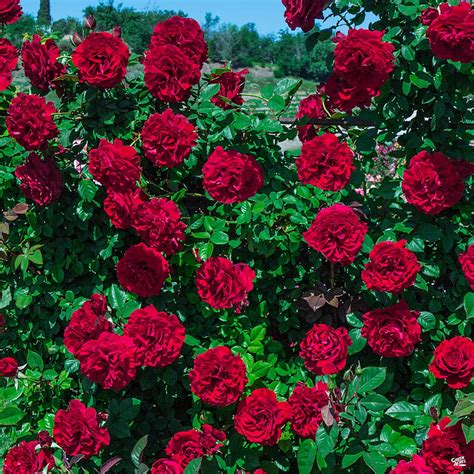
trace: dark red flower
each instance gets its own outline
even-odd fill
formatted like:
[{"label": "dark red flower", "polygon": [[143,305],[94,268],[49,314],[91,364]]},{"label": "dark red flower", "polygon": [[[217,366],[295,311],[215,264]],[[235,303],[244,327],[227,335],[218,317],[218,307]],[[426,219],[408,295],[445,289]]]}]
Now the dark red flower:
[{"label": "dark red flower", "polygon": [[119,229],[127,229],[131,224],[131,220],[139,206],[146,201],[147,197],[143,191],[139,188],[127,190],[124,192],[117,192],[109,188],[107,191],[107,196],[104,201],[104,210],[109,217],[114,226]]},{"label": "dark red flower", "polygon": [[436,8],[429,7],[424,9],[421,13],[420,20],[423,25],[428,26],[439,16],[439,12],[437,8]]},{"label": "dark red flower", "polygon": [[36,450],[39,445],[37,440],[29,442],[23,441],[9,450],[4,459],[3,474],[26,474],[39,473],[43,472],[44,468],[48,467],[48,470],[54,468],[55,464],[54,458],[49,450],[45,449]]},{"label": "dark red flower", "polygon": [[212,102],[224,110],[231,109],[244,103],[244,100],[241,94],[243,93],[245,85],[245,77],[243,77],[249,73],[248,69],[245,69],[238,72],[228,71],[224,70],[223,72],[216,74],[212,74],[210,78],[210,84],[219,84],[220,86],[219,92],[212,98]]},{"label": "dark red flower", "polygon": [[253,156],[241,153],[234,150],[225,150],[219,145],[210,156],[202,169],[204,177],[203,185],[206,191],[217,201],[228,204],[245,201],[247,199],[254,196],[264,185],[264,177],[263,170]]},{"label": "dark red flower", "polygon": [[299,27],[304,32],[309,32],[315,25],[315,20],[323,17],[322,12],[329,2],[328,0],[281,0],[286,9],[284,14],[286,22],[291,29],[294,30]]},{"label": "dark red flower", "polygon": [[404,460],[400,461],[395,468],[390,471],[390,474],[435,474],[433,470],[426,464],[426,460],[421,456],[417,455],[413,455],[412,460],[408,462]]},{"label": "dark red flower", "polygon": [[166,109],[162,114],[156,113],[150,116],[145,123],[142,130],[141,135],[145,157],[149,159],[155,166],[172,168],[182,164],[184,160],[188,157],[192,149],[197,143],[198,135],[194,126],[184,115],[176,114],[170,109]]},{"label": "dark red flower", "polygon": [[0,91],[7,89],[10,85],[13,79],[12,75],[12,71],[16,68],[18,60],[18,53],[17,49],[13,46],[11,42],[5,38],[0,38]]},{"label": "dark red flower", "polygon": [[144,308],[135,310],[130,316],[128,321],[124,329],[124,335],[129,337],[133,342],[136,347],[136,357],[142,366],[153,367],[164,367],[170,365],[179,357],[185,337],[185,329],[179,320],[175,315],[164,312],[158,312],[152,304]]},{"label": "dark red flower", "polygon": [[[321,119],[328,116],[323,106],[323,102],[319,94],[313,94],[302,99],[299,106],[296,116],[297,119],[307,118],[310,119]],[[300,141],[304,143],[316,137],[319,127],[311,124],[301,125],[297,127]]]},{"label": "dark red flower", "polygon": [[93,87],[104,88],[113,88],[125,78],[130,53],[125,43],[118,37],[106,32],[99,33],[91,33],[85,39],[76,49],[72,55],[72,61],[79,71],[79,79]]},{"label": "dark red flower", "polygon": [[[344,77],[333,73],[328,79],[324,87],[324,91],[330,98],[331,103],[335,108],[350,114],[355,107],[361,107],[361,108],[370,106],[374,92],[360,84],[352,85],[345,81]],[[377,91],[375,96],[379,95],[379,91]]]},{"label": "dark red flower", "polygon": [[465,252],[460,254],[459,257],[459,261],[461,264],[465,277],[467,281],[470,285],[474,291],[474,244],[470,244]]},{"label": "dark red flower", "polygon": [[234,356],[229,348],[225,346],[219,346],[208,350],[202,354],[196,356],[193,368],[189,374],[191,391],[204,402],[212,406],[224,407],[235,403],[240,397],[247,381],[246,370],[246,366],[239,355]]},{"label": "dark red flower", "polygon": [[13,358],[10,357],[0,358],[0,377],[15,377],[18,371],[18,365],[17,361]]},{"label": "dark red flower", "polygon": [[23,13],[22,9],[20,5],[20,0],[0,0],[0,23],[6,24],[10,24],[14,23],[21,17]]},{"label": "dark red flower", "polygon": [[154,462],[151,468],[151,474],[183,474],[184,471],[180,464],[172,459],[162,458]]}]

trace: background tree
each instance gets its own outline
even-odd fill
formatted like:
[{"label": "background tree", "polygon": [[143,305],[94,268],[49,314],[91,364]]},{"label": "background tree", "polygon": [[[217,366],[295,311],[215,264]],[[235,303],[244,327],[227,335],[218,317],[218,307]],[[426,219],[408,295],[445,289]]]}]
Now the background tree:
[{"label": "background tree", "polygon": [[48,26],[51,25],[52,18],[51,17],[50,4],[50,0],[40,0],[40,5],[37,18],[37,21],[39,25],[44,25]]}]

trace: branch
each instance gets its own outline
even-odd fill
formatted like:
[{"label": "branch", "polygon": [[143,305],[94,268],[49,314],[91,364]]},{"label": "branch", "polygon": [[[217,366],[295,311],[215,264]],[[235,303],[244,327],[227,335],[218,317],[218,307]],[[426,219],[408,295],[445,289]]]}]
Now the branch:
[{"label": "branch", "polygon": [[[306,124],[316,125],[327,126],[335,125],[345,127],[354,127],[358,126],[367,127],[374,127],[375,125],[373,122],[366,120],[358,118],[348,118],[346,119],[309,119]],[[300,121],[293,118],[280,118],[280,123],[285,124],[292,125]]]}]

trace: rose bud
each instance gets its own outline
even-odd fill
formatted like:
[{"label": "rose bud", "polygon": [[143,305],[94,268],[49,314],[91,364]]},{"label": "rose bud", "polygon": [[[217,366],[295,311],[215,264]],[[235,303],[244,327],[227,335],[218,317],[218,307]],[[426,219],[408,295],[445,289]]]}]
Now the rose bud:
[{"label": "rose bud", "polygon": [[89,15],[85,18],[84,22],[84,26],[89,29],[92,30],[94,30],[96,26],[96,20],[95,16],[91,15]]},{"label": "rose bud", "polygon": [[76,32],[72,35],[71,40],[72,45],[77,47],[78,46],[83,42],[83,38]]}]

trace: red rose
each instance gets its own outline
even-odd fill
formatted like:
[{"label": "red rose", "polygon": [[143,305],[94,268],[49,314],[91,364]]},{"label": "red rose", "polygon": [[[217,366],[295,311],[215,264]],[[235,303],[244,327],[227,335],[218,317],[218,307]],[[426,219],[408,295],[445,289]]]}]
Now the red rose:
[{"label": "red rose", "polygon": [[427,26],[431,24],[439,15],[439,13],[438,9],[434,8],[428,7],[421,12],[420,20],[423,25]]},{"label": "red rose", "polygon": [[18,365],[17,361],[13,358],[10,357],[0,358],[0,377],[15,377],[18,371]]},{"label": "red rose", "polygon": [[183,163],[184,159],[188,157],[192,149],[197,143],[198,135],[194,126],[186,117],[180,114],[176,114],[170,109],[166,109],[162,114],[156,113],[150,116],[145,123],[142,130],[141,135],[145,157],[149,159],[155,166],[172,168],[178,166]]},{"label": "red rose", "polygon": [[241,306],[246,304],[248,292],[252,291],[255,277],[255,272],[247,265],[243,263],[234,264],[228,259],[221,257],[211,257],[201,265],[196,274],[196,282],[198,293],[201,299],[216,309],[226,309],[234,307],[239,310]]},{"label": "red rose", "polygon": [[386,241],[376,244],[371,251],[369,255],[370,260],[366,265],[361,275],[362,279],[369,289],[394,293],[399,293],[414,284],[417,275],[421,268],[416,256],[413,252],[405,248],[406,240],[395,242]]},{"label": "red rose", "polygon": [[91,33],[86,38],[76,49],[72,55],[72,61],[79,71],[79,79],[93,87],[104,88],[113,88],[125,78],[130,53],[125,43],[118,37],[106,32],[99,33]]},{"label": "red rose", "polygon": [[13,99],[8,109],[6,120],[7,127],[10,135],[14,139],[27,150],[34,150],[46,148],[49,140],[56,138],[59,132],[53,119],[52,115],[57,112],[55,107],[52,102],[46,102],[45,98],[36,95],[30,94],[19,93],[17,97]]},{"label": "red rose", "polygon": [[173,460],[165,458],[161,458],[154,462],[151,469],[151,474],[183,474],[184,470],[179,463]]},{"label": "red rose", "polygon": [[145,85],[153,96],[164,102],[169,102],[174,103],[186,100],[190,95],[192,86],[199,82],[201,75],[200,66],[189,58],[185,53],[176,46],[172,45],[161,45],[153,48],[146,52],[144,63],[144,75]]},{"label": "red rose", "polygon": [[474,291],[474,244],[471,244],[467,249],[465,253],[461,253],[459,256],[459,260],[461,264],[465,277],[467,281],[470,285]]},{"label": "red rose", "polygon": [[421,341],[421,327],[417,320],[420,313],[416,311],[411,311],[407,303],[403,300],[396,304],[382,309],[378,309],[368,312],[363,315],[363,321],[364,325],[361,331],[362,336],[366,338],[369,345],[376,354],[385,357],[402,357],[410,355],[413,352],[415,345]]},{"label": "red rose", "polygon": [[138,188],[134,190],[128,190],[124,192],[116,192],[109,188],[107,191],[107,196],[104,201],[104,210],[109,217],[114,226],[119,229],[126,229],[130,226],[132,216],[134,215],[137,209],[148,198],[142,190]]},{"label": "red rose", "polygon": [[325,375],[334,374],[340,371],[345,367],[348,354],[348,347],[352,345],[352,341],[346,329],[342,327],[336,329],[330,326],[323,324],[315,324],[307,333],[305,337],[300,344],[300,357],[302,358],[307,369],[317,375]]},{"label": "red rose", "polygon": [[173,460],[179,463],[183,469],[194,459],[211,455],[218,451],[223,445],[217,441],[223,441],[227,438],[223,432],[216,429],[209,425],[203,425],[200,431],[193,429],[176,433],[168,443],[166,450],[166,454]]},{"label": "red rose", "polygon": [[450,159],[440,152],[430,153],[426,151],[422,151],[413,157],[404,173],[402,185],[403,192],[408,203],[413,205],[422,212],[433,215],[438,214],[447,209],[453,206],[461,200],[463,196],[465,187],[463,177],[457,170],[456,162]]},{"label": "red rose", "polygon": [[467,2],[462,2],[456,6],[450,6],[446,3],[440,5],[440,15],[430,23],[426,33],[433,54],[440,59],[444,59],[466,63],[474,61],[474,11],[471,5]]},{"label": "red rose", "polygon": [[284,14],[286,22],[291,29],[294,30],[299,27],[306,33],[310,31],[315,25],[315,20],[323,17],[322,12],[329,2],[328,0],[281,0],[286,9]]},{"label": "red rose", "polygon": [[32,41],[25,41],[22,46],[21,53],[25,74],[30,80],[32,85],[44,92],[48,91],[51,85],[54,87],[54,80],[58,77],[66,73],[66,66],[58,61],[60,51],[53,39],[49,39],[42,43],[39,35],[33,35]]},{"label": "red rose", "polygon": [[264,185],[264,177],[263,170],[253,156],[241,153],[234,150],[225,150],[219,145],[209,157],[202,170],[204,177],[203,185],[205,189],[211,196],[215,200],[227,204],[245,201],[247,199],[254,196]]},{"label": "red rose", "polygon": [[248,380],[246,374],[246,366],[239,355],[233,356],[231,351],[228,347],[220,346],[208,350],[202,354],[196,356],[194,363],[194,367],[189,374],[191,391],[204,402],[211,406],[224,407],[233,404],[239,399]]},{"label": "red rose", "polygon": [[148,245],[171,256],[180,250],[185,239],[185,231],[187,227],[181,220],[181,214],[177,205],[172,201],[165,198],[154,198],[149,201],[145,201],[136,207],[135,211],[131,219],[131,225],[145,242]]},{"label": "red rose", "polygon": [[58,200],[63,190],[63,181],[62,176],[56,165],[54,158],[50,157],[46,157],[42,159],[36,153],[31,153],[26,160],[24,164],[17,167],[15,171],[15,175],[20,181],[20,189],[27,198],[33,200],[38,206],[46,206]]},{"label": "red rose", "polygon": [[17,21],[21,17],[23,13],[20,4],[20,0],[0,0],[0,23],[7,24],[11,24]]},{"label": "red rose", "polygon": [[[360,84],[352,85],[345,81],[343,77],[333,73],[328,79],[324,87],[324,91],[330,98],[331,103],[334,108],[344,111],[350,114],[355,107],[361,107],[361,108],[370,106],[372,98],[374,97],[374,92]],[[379,95],[379,91],[377,91],[375,96]]]},{"label": "red rose", "polygon": [[226,71],[222,72],[219,74],[212,74],[210,78],[210,84],[219,84],[220,86],[219,92],[212,98],[212,102],[222,109],[226,110],[231,109],[237,106],[243,105],[244,100],[241,94],[243,93],[245,85],[245,75],[249,72],[247,68],[238,72]]},{"label": "red rose", "polygon": [[344,142],[340,142],[335,134],[326,133],[316,137],[309,141],[303,143],[301,156],[296,160],[299,179],[305,184],[310,184],[324,190],[334,191],[338,191],[344,188],[350,180],[351,173],[354,169],[353,160],[354,154],[348,145]]},{"label": "red rose", "polygon": [[291,425],[294,432],[304,438],[310,438],[315,439],[317,430],[323,419],[321,410],[329,405],[329,392],[327,384],[322,382],[318,382],[315,387],[311,388],[302,383],[298,383],[288,401],[291,408]]},{"label": "red rose", "polygon": [[135,356],[136,348],[132,340],[126,336],[122,336],[109,332],[102,332],[97,340],[88,340],[78,351],[76,356],[80,363],[80,368],[82,373],[93,382],[101,385],[105,389],[119,390],[124,388],[136,377],[136,371],[140,364]]},{"label": "red rose", "polygon": [[121,140],[116,139],[111,143],[104,139],[101,139],[98,148],[90,150],[89,155],[89,170],[93,177],[107,188],[109,188],[114,191],[128,191],[136,189],[136,182],[139,180],[141,171],[140,158],[133,147],[124,145]]},{"label": "red rose", "polygon": [[90,299],[83,304],[79,309],[73,312],[68,325],[64,333],[64,343],[69,352],[76,355],[86,342],[98,339],[103,332],[112,332],[113,328],[113,324],[106,319],[107,305],[105,296],[98,294],[93,294]]},{"label": "red rose", "polygon": [[29,442],[23,441],[16,446],[10,449],[6,455],[4,461],[3,470],[3,474],[24,474],[41,473],[47,467],[50,469],[54,468],[55,464],[54,458],[48,449],[36,449],[39,445],[38,440]]},{"label": "red rose", "polygon": [[461,389],[467,387],[474,376],[474,342],[466,337],[456,336],[452,338],[442,341],[436,348],[434,352],[434,358],[429,367],[430,370],[437,379],[445,379],[449,387],[453,389]]},{"label": "red rose", "polygon": [[161,46],[172,45],[178,47],[181,52],[201,68],[203,64],[207,59],[207,54],[208,50],[207,45],[204,39],[204,34],[198,22],[194,19],[174,16],[164,21],[159,23],[155,26],[151,41],[151,45],[150,49]]},{"label": "red rose", "polygon": [[340,263],[343,265],[348,265],[352,263],[360,251],[368,228],[367,224],[361,221],[359,217],[353,209],[347,206],[340,204],[336,204],[320,211],[309,229],[302,235],[309,246],[323,254],[325,258],[334,263]]},{"label": "red rose", "polygon": [[[296,116],[297,119],[307,118],[310,119],[321,119],[327,116],[327,115],[324,109],[322,100],[320,94],[313,94],[302,99],[299,106]],[[297,127],[300,141],[304,143],[316,137],[316,133],[319,127],[311,124],[301,125]]]},{"label": "red rose", "polygon": [[278,402],[275,392],[267,388],[261,388],[253,391],[250,396],[246,397],[239,403],[234,419],[235,430],[250,442],[265,445],[273,445],[277,444],[281,436],[281,427],[291,419],[291,410],[290,405],[286,402]]},{"label": "red rose", "polygon": [[0,91],[7,89],[10,85],[12,81],[12,71],[16,68],[18,60],[18,50],[14,47],[10,41],[4,38],[0,38]]},{"label": "red rose", "polygon": [[54,421],[53,435],[55,441],[64,451],[67,455],[72,456],[82,455],[87,459],[98,454],[104,447],[110,445],[110,437],[107,428],[100,426],[100,418],[94,408],[85,406],[81,401],[76,399],[69,402],[69,406],[67,410],[58,410],[55,416]]},{"label": "red rose", "polygon": [[126,290],[136,294],[140,297],[145,298],[158,295],[160,292],[163,284],[170,274],[170,268],[168,262],[159,252],[152,248],[140,243],[128,249],[118,263],[117,268],[117,273],[119,284]]},{"label": "red rose", "polygon": [[144,308],[135,310],[130,316],[128,321],[124,329],[124,335],[129,337],[133,342],[136,348],[136,358],[142,366],[153,367],[164,367],[170,365],[179,357],[185,337],[185,329],[179,320],[175,315],[164,312],[158,312],[152,304]]},{"label": "red rose", "polygon": [[403,460],[399,462],[395,468],[390,471],[390,474],[435,474],[433,470],[426,464],[426,460],[421,456],[415,454],[410,462]]}]

